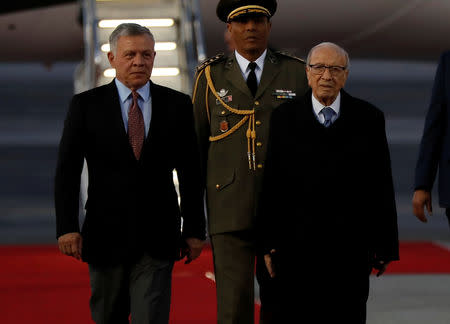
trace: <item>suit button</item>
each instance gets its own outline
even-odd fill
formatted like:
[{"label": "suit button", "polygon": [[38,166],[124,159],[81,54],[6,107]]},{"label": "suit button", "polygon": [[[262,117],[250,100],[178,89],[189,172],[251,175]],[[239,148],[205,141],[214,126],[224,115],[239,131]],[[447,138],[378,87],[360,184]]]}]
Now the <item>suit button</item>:
[{"label": "suit button", "polygon": [[259,105],[259,101],[255,101],[254,103],[257,107]]},{"label": "suit button", "polygon": [[257,119],[255,123],[257,123],[255,124],[259,126],[260,124],[261,126],[261,121],[258,120]]},{"label": "suit button", "polygon": [[263,167],[263,165],[262,164],[259,164],[258,163],[257,168],[262,169]]},{"label": "suit button", "polygon": [[262,142],[258,142],[255,144],[259,147],[263,146],[262,145]]},{"label": "suit button", "polygon": [[218,184],[216,184],[216,189],[220,189],[220,185]]},{"label": "suit button", "polygon": [[224,110],[220,113],[223,115],[227,114],[226,113],[226,111]]}]

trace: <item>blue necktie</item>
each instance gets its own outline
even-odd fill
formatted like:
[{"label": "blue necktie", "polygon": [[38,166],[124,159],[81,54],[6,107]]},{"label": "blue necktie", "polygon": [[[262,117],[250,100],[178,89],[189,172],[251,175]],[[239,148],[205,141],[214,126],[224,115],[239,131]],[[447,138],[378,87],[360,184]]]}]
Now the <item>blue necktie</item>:
[{"label": "blue necktie", "polygon": [[325,121],[323,125],[326,127],[329,127],[332,123],[332,118],[335,114],[335,111],[330,107],[326,107],[321,110],[321,111],[325,119]]}]

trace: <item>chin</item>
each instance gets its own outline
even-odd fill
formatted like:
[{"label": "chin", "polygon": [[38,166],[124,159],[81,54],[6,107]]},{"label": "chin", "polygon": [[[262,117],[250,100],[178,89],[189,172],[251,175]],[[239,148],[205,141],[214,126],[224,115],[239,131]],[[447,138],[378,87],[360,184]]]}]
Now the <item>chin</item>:
[{"label": "chin", "polygon": [[134,87],[141,87],[146,84],[146,82],[150,79],[146,78],[138,78],[140,79],[135,79],[130,81],[130,84]]}]

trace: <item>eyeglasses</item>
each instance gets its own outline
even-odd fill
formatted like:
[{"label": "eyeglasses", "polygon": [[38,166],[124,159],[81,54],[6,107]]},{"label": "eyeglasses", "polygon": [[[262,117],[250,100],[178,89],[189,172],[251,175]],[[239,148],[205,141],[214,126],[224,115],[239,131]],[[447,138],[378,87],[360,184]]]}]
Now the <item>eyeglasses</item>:
[{"label": "eyeglasses", "polygon": [[313,65],[309,64],[310,69],[313,74],[317,75],[321,75],[326,71],[324,70],[328,69],[331,75],[335,77],[338,76],[347,69],[347,66],[330,66],[319,64],[315,64]]}]

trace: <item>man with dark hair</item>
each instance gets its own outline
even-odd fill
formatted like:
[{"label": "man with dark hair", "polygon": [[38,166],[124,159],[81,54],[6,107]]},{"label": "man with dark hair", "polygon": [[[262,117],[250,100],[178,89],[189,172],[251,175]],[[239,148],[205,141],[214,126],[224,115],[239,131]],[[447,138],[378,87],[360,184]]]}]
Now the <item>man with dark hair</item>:
[{"label": "man with dark hair", "polygon": [[[205,237],[205,225],[198,153],[191,102],[188,96],[174,90],[157,85],[150,81],[155,54],[153,36],[148,29],[136,24],[121,24],[111,33],[108,58],[112,67],[116,69],[116,78],[110,83],[74,96],[71,102],[60,144],[55,181],[55,201],[58,244],[62,253],[88,262],[92,295],[90,301],[92,318],[96,323],[107,324],[129,323],[130,312],[133,323],[168,324],[171,295],[171,278],[174,261],[187,255],[187,264],[199,256]],[[81,174],[84,158],[87,162],[89,182],[85,221],[81,230],[78,219],[78,206]],[[175,168],[178,174],[181,205],[179,206],[172,173]]]},{"label": "man with dark hair", "polygon": [[[295,57],[268,49],[268,40],[272,24],[270,19],[278,6],[275,0],[220,0],[217,7],[217,17],[226,24],[235,48],[230,56],[218,55],[198,67],[193,97],[196,128],[201,151],[203,175],[206,189],[207,200],[208,227],[213,250],[215,275],[217,287],[218,323],[254,323],[254,279],[256,248],[256,226],[255,209],[264,169],[270,114],[280,104],[303,94],[308,89],[303,61]],[[261,311],[261,323],[271,323],[270,316],[278,298],[264,264],[263,257],[259,254],[257,264],[257,276],[260,287]]]}]

